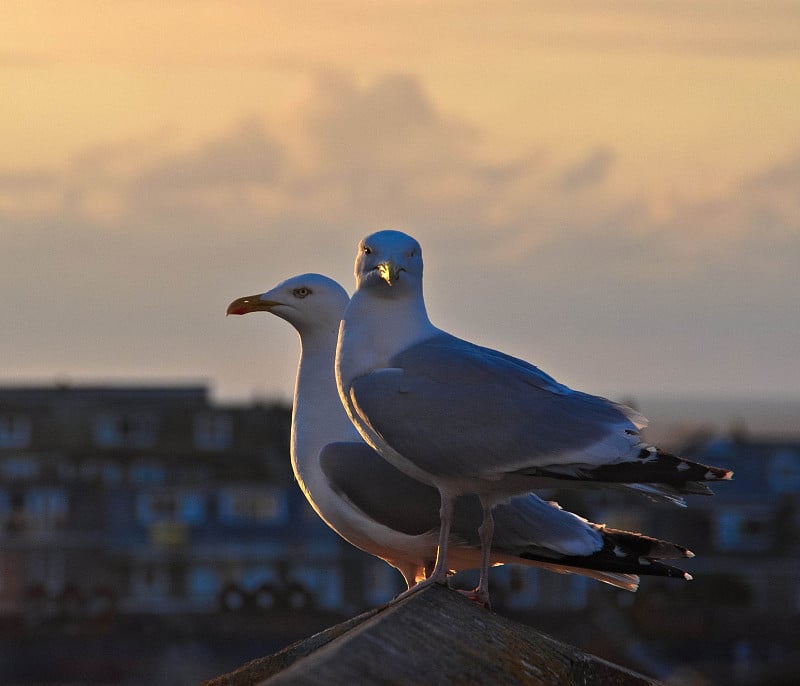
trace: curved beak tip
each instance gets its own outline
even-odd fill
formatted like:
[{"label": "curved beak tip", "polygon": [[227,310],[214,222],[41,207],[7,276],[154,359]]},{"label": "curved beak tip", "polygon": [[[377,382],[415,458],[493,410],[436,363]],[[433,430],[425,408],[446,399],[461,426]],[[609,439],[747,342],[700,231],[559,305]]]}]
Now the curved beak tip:
[{"label": "curved beak tip", "polygon": [[263,311],[270,312],[275,307],[281,305],[281,302],[275,300],[265,299],[261,294],[239,298],[230,303],[226,311],[226,316],[231,314],[242,315],[254,312]]},{"label": "curved beak tip", "polygon": [[260,300],[259,296],[246,296],[237,299],[230,303],[226,310],[226,316],[233,314],[234,315],[243,315],[260,309],[264,309],[264,302]]},{"label": "curved beak tip", "polygon": [[397,282],[401,269],[393,260],[388,260],[380,264],[376,267],[381,278],[390,286]]}]

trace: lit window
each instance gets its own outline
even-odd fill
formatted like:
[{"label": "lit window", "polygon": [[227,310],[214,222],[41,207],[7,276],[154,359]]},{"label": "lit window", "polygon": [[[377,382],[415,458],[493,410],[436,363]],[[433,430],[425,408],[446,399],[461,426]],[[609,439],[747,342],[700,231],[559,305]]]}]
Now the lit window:
[{"label": "lit window", "polygon": [[29,417],[19,414],[0,414],[0,448],[24,448],[29,446],[31,437],[31,421]]},{"label": "lit window", "polygon": [[738,510],[729,509],[719,512],[716,520],[715,537],[716,546],[719,550],[728,551],[753,552],[762,551],[768,548],[772,541],[772,526],[771,521],[767,513],[759,511],[742,509]]},{"label": "lit window", "polygon": [[96,444],[102,448],[149,448],[155,445],[157,438],[158,421],[156,416],[147,412],[105,412],[96,416],[94,422],[94,435]]},{"label": "lit window", "polygon": [[767,478],[771,489],[777,493],[792,493],[800,491],[800,454],[793,451],[786,450],[777,453],[770,458],[768,468]]},{"label": "lit window", "polygon": [[285,492],[272,488],[246,486],[239,488],[226,488],[221,490],[219,496],[219,516],[221,521],[230,524],[284,523],[288,515]]},{"label": "lit window", "polygon": [[196,416],[194,420],[194,439],[195,445],[198,449],[211,451],[227,449],[231,447],[233,434],[231,417],[227,414],[217,413],[203,413]]},{"label": "lit window", "polygon": [[166,471],[163,465],[156,462],[143,460],[134,463],[130,467],[130,479],[132,483],[139,485],[158,485],[163,484],[166,478]]},{"label": "lit window", "polygon": [[7,458],[0,462],[0,473],[5,480],[33,480],[39,475],[40,469],[40,465],[37,459],[27,456],[20,456]]},{"label": "lit window", "polygon": [[68,500],[66,492],[62,489],[56,488],[43,488],[41,489],[32,489],[25,494],[24,503],[24,515],[28,526],[35,529],[51,529],[60,527],[65,523],[68,511]]},{"label": "lit window", "polygon": [[218,572],[214,568],[198,566],[190,569],[188,583],[190,595],[194,597],[213,597],[219,589],[220,581]]},{"label": "lit window", "polygon": [[185,492],[177,492],[165,490],[157,490],[139,494],[137,501],[137,517],[140,523],[147,525],[166,522],[194,525],[202,523],[205,518],[206,507],[204,494]]}]

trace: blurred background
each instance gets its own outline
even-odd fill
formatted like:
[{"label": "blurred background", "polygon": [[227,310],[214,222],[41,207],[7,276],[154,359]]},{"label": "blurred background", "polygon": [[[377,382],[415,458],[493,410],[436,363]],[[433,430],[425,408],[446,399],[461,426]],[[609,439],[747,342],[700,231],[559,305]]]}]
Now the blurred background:
[{"label": "blurred background", "polygon": [[265,317],[223,318],[226,304],[299,272],[321,271],[351,289],[354,247],[363,234],[396,227],[421,240],[426,260],[426,299],[433,322],[459,335],[528,359],[570,386],[633,404],[651,418],[649,437],[690,456],[736,470],[736,481],[680,510],[599,495],[578,502],[570,492],[549,494],[589,518],[675,540],[696,550],[691,585],[645,580],[636,596],[562,576],[498,569],[496,609],[616,661],[676,683],[774,683],[793,666],[800,606],[800,307],[796,272],[800,249],[800,8],[793,2],[683,1],[440,2],[343,0],[297,3],[6,0],[0,8],[0,504],[0,682],[15,684],[197,683],[387,599],[400,588],[399,574],[343,545],[314,518],[292,481],[287,454],[289,410],[298,346],[290,327]]}]

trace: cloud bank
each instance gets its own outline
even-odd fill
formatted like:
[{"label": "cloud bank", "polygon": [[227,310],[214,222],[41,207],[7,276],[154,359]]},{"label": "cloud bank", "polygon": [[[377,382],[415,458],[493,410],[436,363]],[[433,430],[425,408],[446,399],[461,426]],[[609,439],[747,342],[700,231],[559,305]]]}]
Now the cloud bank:
[{"label": "cloud bank", "polygon": [[[2,379],[61,374],[118,377],[200,376],[212,379],[226,395],[289,392],[296,350],[276,324],[258,326],[264,349],[250,326],[220,318],[229,299],[267,288],[294,272],[322,271],[350,286],[353,249],[361,235],[388,226],[406,230],[422,240],[428,267],[426,285],[432,317],[447,328],[532,359],[567,382],[596,392],[653,390],[790,392],[800,388],[800,320],[796,271],[800,254],[800,149],[724,190],[700,189],[692,199],[623,195],[608,183],[624,160],[602,141],[578,159],[558,159],[546,142],[513,156],[498,157],[482,131],[437,109],[416,78],[392,74],[362,86],[339,72],[321,75],[309,100],[278,122],[252,116],[192,149],[175,149],[166,130],[142,140],[112,142],[85,150],[59,168],[0,170],[0,283],[4,295],[0,311],[8,332],[0,344]],[[272,352],[255,373],[251,365],[268,346]]]}]

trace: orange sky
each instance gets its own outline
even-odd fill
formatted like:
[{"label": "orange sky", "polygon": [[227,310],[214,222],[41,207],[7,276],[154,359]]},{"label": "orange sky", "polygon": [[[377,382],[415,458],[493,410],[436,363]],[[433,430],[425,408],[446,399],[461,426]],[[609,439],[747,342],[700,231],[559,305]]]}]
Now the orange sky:
[{"label": "orange sky", "polygon": [[[365,83],[387,72],[413,73],[439,108],[474,124],[492,136],[486,147],[504,150],[546,144],[571,155],[598,143],[615,147],[626,164],[618,173],[688,191],[712,170],[724,167],[731,179],[780,155],[797,133],[796,103],[800,97],[800,8],[793,2],[546,2],[542,3],[386,2],[260,2],[177,1],[172,3],[9,0],[3,4],[0,28],[3,104],[0,121],[6,142],[3,166],[52,165],[90,145],[151,134],[167,127],[186,145],[230,126],[244,115],[281,116],[307,91],[309,77],[324,70],[341,70]],[[686,179],[689,167],[702,167]]]},{"label": "orange sky", "polygon": [[[4,143],[0,160],[0,284],[6,296],[0,310],[10,332],[0,344],[0,380],[62,376],[108,378],[207,377],[224,396],[290,392],[296,348],[278,322],[227,322],[217,316],[231,298],[266,288],[296,271],[324,271],[351,287],[352,248],[363,234],[390,224],[416,235],[426,251],[431,312],[444,327],[529,358],[568,383],[593,391],[790,392],[800,391],[796,266],[800,245],[800,5],[793,2],[698,1],[404,2],[117,2],[6,0],[0,8],[0,134]],[[263,380],[231,360],[254,349],[281,349]]]}]

